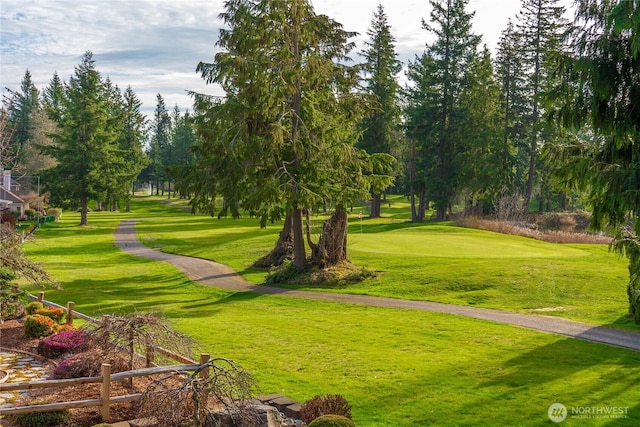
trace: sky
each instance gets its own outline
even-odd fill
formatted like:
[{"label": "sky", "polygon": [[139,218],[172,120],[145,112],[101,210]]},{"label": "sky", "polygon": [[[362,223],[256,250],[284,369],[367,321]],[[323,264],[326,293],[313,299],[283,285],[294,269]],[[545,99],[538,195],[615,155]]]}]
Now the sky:
[{"label": "sky", "polygon": [[[162,95],[168,109],[178,106],[182,112],[193,109],[188,91],[221,95],[216,87],[206,85],[195,69],[199,61],[212,62],[217,49],[215,45],[222,23],[217,17],[223,10],[224,0],[0,0],[0,85],[3,97],[8,94],[6,88],[18,91],[26,69],[30,71],[34,83],[40,90],[47,86],[55,72],[67,82],[86,51],[92,52],[98,71],[122,89],[130,85],[143,104],[142,112],[151,115],[154,109],[158,92]],[[429,19],[430,9],[428,0],[312,0],[316,13],[325,14],[342,24],[345,30],[359,32],[356,38],[357,50],[364,47],[373,14],[379,3],[385,8],[399,60],[405,63],[423,52],[429,36],[420,23]],[[509,18],[514,19],[521,5],[520,0],[469,0],[468,11],[475,11],[473,25],[474,33],[483,36],[483,42],[493,51]]]}]

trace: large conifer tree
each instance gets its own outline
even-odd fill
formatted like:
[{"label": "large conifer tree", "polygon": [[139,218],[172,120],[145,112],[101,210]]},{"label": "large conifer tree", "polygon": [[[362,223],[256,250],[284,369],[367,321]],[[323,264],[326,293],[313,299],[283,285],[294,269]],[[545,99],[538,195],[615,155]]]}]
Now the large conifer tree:
[{"label": "large conifer tree", "polygon": [[588,202],[593,208],[592,227],[598,230],[613,227],[619,231],[613,247],[628,257],[630,278],[628,287],[629,311],[636,323],[640,323],[640,212],[639,187],[640,183],[640,65],[640,6],[637,1],[583,0],[578,2],[576,25],[571,34],[571,51],[564,57],[557,77],[561,78],[551,95],[554,116],[567,126],[579,131],[573,144],[564,146],[560,152],[565,163],[561,175],[567,185],[575,186],[586,193]]},{"label": "large conifer tree", "polygon": [[[394,42],[387,16],[381,3],[372,17],[370,28],[367,33],[369,39],[363,52],[366,90],[373,105],[373,111],[365,117],[361,124],[363,131],[358,146],[364,149],[371,154],[383,153],[390,154],[397,149],[400,139],[399,131],[401,114],[398,96],[400,89],[397,76],[403,66],[396,56]],[[380,217],[381,194],[389,183],[388,177],[393,171],[388,169],[390,162],[380,162],[380,170],[374,170],[371,176],[372,184],[372,193],[370,217]],[[375,179],[378,175],[382,179]]]},{"label": "large conifer tree", "polygon": [[[53,135],[54,145],[42,147],[43,151],[57,160],[58,164],[54,167],[43,172],[42,181],[44,189],[50,192],[52,205],[68,208],[79,208],[81,213],[81,225],[88,225],[88,204],[91,199],[102,200],[108,187],[109,175],[118,156],[118,148],[116,142],[118,134],[109,122],[110,103],[107,88],[95,66],[92,53],[86,51],[81,62],[75,69],[75,73],[64,88],[64,96],[59,101],[59,108],[51,109],[58,125],[58,132]],[[57,94],[59,87],[53,88]]]},{"label": "large conifer tree", "polygon": [[563,36],[567,28],[563,15],[566,9],[558,4],[559,0],[523,0],[519,18],[518,28],[520,45],[525,57],[527,66],[528,86],[530,105],[530,116],[528,123],[529,144],[527,150],[528,163],[527,178],[524,196],[523,209],[528,210],[533,193],[536,180],[536,166],[538,162],[540,141],[539,140],[542,128],[540,105],[540,94],[547,82],[549,59],[558,51]]},{"label": "large conifer tree", "polygon": [[335,205],[335,213],[323,228],[319,242],[312,242],[307,232],[307,242],[311,246],[313,263],[327,265],[346,260],[346,202],[365,196],[369,184],[361,176],[366,165],[362,154],[354,148],[356,137],[355,126],[361,117],[359,98],[354,92],[359,70],[344,64],[353,45],[347,41],[352,34],[343,30],[341,25],[324,15],[316,15],[308,0],[262,1],[235,0],[225,2],[225,11],[221,16],[228,28],[221,30],[218,45],[224,50],[216,54],[214,63],[201,63],[198,68],[206,82],[220,83],[226,94],[224,101],[216,102],[201,96],[196,98],[198,131],[202,141],[198,146],[200,178],[195,192],[194,205],[213,210],[215,194],[221,194],[227,203],[257,212],[264,220],[275,218],[283,206],[288,216],[280,239],[292,245],[295,266],[302,269],[307,262],[301,211],[326,202]]},{"label": "large conifer tree", "polygon": [[423,20],[423,27],[435,36],[435,41],[428,45],[423,57],[410,65],[409,78],[416,84],[416,88],[410,90],[410,103],[408,113],[408,126],[410,136],[416,140],[416,155],[421,159],[420,166],[424,172],[424,182],[429,198],[435,203],[437,219],[444,220],[453,202],[459,188],[460,172],[459,153],[462,148],[462,108],[460,97],[464,87],[469,67],[476,53],[476,49],[480,39],[471,32],[471,21],[474,15],[466,10],[469,0],[429,0],[432,7],[431,18],[429,22]]}]

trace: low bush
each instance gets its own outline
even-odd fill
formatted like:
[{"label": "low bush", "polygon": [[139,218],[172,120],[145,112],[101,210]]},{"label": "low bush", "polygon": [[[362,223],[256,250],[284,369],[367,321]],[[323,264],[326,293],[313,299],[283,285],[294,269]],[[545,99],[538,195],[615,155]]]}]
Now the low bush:
[{"label": "low bush", "polygon": [[77,328],[72,325],[64,323],[65,324],[59,324],[54,326],[54,333],[58,333],[64,331],[72,330],[76,330]]},{"label": "low bush", "polygon": [[31,315],[35,314],[37,310],[44,308],[44,306],[41,302],[35,301],[33,301],[26,305],[25,308],[27,314]]},{"label": "low bush", "polygon": [[28,218],[32,218],[36,216],[36,211],[33,209],[27,209],[24,211],[24,215]]},{"label": "low bush", "polygon": [[85,377],[98,376],[100,375],[102,363],[110,363],[112,373],[128,371],[128,360],[122,353],[115,351],[108,353],[104,353],[98,348],[92,348],[91,350],[76,354],[65,359],[55,368],[53,375],[53,379],[64,379]]},{"label": "low bush", "polygon": [[49,208],[51,209],[47,209],[47,215],[50,216],[54,216],[56,221],[57,221],[61,218],[62,214],[62,212],[60,209],[54,208]]},{"label": "low bush", "polygon": [[71,420],[71,413],[67,410],[59,410],[59,411],[36,413],[21,414],[13,415],[9,418],[19,427],[57,427],[63,425],[67,425]]},{"label": "low bush", "polygon": [[308,427],[356,427],[355,423],[350,419],[346,417],[339,415],[332,414],[328,414],[317,418],[315,420],[308,424]]},{"label": "low bush", "polygon": [[54,332],[54,328],[56,324],[54,320],[48,317],[37,314],[29,315],[26,317],[23,329],[23,333],[26,338],[37,338],[46,336],[50,335]]},{"label": "low bush", "polygon": [[338,394],[334,395],[328,394],[323,396],[317,395],[302,404],[300,411],[300,419],[309,425],[314,420],[324,415],[339,415],[351,420],[351,406],[343,396]]},{"label": "low bush", "polygon": [[48,358],[56,358],[64,354],[73,352],[76,353],[86,348],[88,339],[88,335],[85,331],[79,330],[66,330],[50,336],[40,341],[37,347],[37,353]]},{"label": "low bush", "polygon": [[56,323],[60,323],[65,313],[63,309],[56,307],[43,307],[35,311],[35,314],[37,314],[48,317],[55,321]]}]

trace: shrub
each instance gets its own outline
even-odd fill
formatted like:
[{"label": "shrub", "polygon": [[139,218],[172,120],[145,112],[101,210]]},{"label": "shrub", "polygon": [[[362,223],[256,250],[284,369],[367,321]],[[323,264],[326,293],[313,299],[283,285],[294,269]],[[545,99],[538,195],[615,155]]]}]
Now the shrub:
[{"label": "shrub", "polygon": [[50,216],[54,216],[56,221],[57,221],[61,218],[62,214],[62,211],[59,209],[55,208],[51,208],[47,210],[47,215]]},{"label": "shrub", "polygon": [[67,410],[59,410],[59,411],[36,413],[18,414],[10,417],[15,424],[20,427],[57,427],[61,425],[67,425],[71,420],[71,413]]},{"label": "shrub", "polygon": [[122,372],[128,370],[128,363],[127,359],[121,352],[115,351],[108,353],[104,353],[98,348],[92,348],[92,350],[76,354],[65,359],[55,368],[53,375],[54,379],[64,379],[86,377],[96,376],[100,375],[102,362],[111,364],[111,373]]},{"label": "shrub", "polygon": [[74,326],[69,324],[64,323],[66,324],[59,324],[54,326],[54,333],[58,333],[64,331],[74,330],[78,329]]},{"label": "shrub", "polygon": [[67,330],[48,337],[40,341],[37,347],[37,353],[48,358],[56,358],[65,353],[73,352],[77,352],[85,348],[87,344],[88,335],[85,331],[79,330]]},{"label": "shrub", "polygon": [[10,211],[3,211],[0,215],[0,221],[3,225],[7,225],[8,226],[10,230],[14,230],[16,225],[17,219],[16,214]]},{"label": "shrub", "polygon": [[346,417],[339,415],[331,414],[327,414],[329,415],[324,415],[317,418],[307,425],[310,427],[356,427],[355,423],[350,419]]},{"label": "shrub", "polygon": [[13,281],[16,277],[15,273],[11,270],[5,267],[0,267],[0,320],[6,320],[23,317],[24,313],[24,307],[19,300],[16,285]]},{"label": "shrub", "polygon": [[32,315],[38,310],[44,308],[44,306],[41,302],[35,301],[26,305],[25,308],[27,314]]},{"label": "shrub", "polygon": [[63,309],[56,307],[43,307],[35,311],[35,314],[37,314],[48,317],[55,321],[57,324],[61,321],[65,313]]},{"label": "shrub", "polygon": [[328,394],[323,396],[317,395],[305,402],[301,405],[300,414],[301,420],[308,424],[314,420],[324,415],[339,415],[351,419],[351,406],[343,396],[338,394],[334,395]]},{"label": "shrub", "polygon": [[34,314],[26,317],[23,330],[23,333],[26,338],[37,338],[50,335],[52,334],[55,323],[51,318],[45,316]]}]

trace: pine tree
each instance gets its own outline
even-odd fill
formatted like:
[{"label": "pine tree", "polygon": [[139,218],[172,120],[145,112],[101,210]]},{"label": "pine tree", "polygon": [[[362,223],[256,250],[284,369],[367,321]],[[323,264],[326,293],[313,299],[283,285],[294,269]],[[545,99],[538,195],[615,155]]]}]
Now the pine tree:
[{"label": "pine tree", "polygon": [[524,196],[523,209],[528,210],[531,200],[536,180],[536,168],[539,158],[539,137],[541,130],[540,92],[544,88],[548,74],[548,63],[550,58],[560,47],[560,43],[567,28],[566,21],[562,18],[566,8],[557,5],[560,0],[522,0],[522,6],[519,16],[518,30],[521,43],[521,48],[526,55],[528,78],[529,94],[531,102],[531,114],[528,125],[529,129],[529,141],[527,153],[528,161],[527,181]]},{"label": "pine tree", "polygon": [[[12,136],[11,148],[12,154],[16,161],[16,166],[24,162],[24,158],[23,151],[25,146],[31,138],[31,134],[33,115],[36,114],[40,107],[38,90],[33,83],[30,71],[26,70],[21,83],[20,91],[15,91],[9,90],[10,98],[3,100],[6,105],[6,110],[8,114],[9,123],[14,129]],[[5,165],[5,167],[10,167],[10,165]]]},{"label": "pine tree", "polygon": [[[155,185],[156,196],[160,194],[160,187],[163,186],[165,178],[165,163],[168,157],[170,157],[167,153],[170,149],[170,143],[171,121],[163,96],[158,93],[156,97],[156,106],[151,126],[151,137],[150,144],[147,155],[149,159],[149,163],[147,167],[148,171],[147,175],[150,177],[152,185]],[[164,186],[161,193],[164,194]]]},{"label": "pine tree", "polygon": [[592,227],[597,230],[614,228],[618,231],[613,245],[617,252],[626,255],[629,261],[630,280],[628,285],[629,311],[636,323],[640,323],[640,228],[638,188],[640,181],[640,81],[640,7],[639,2],[606,0],[602,1],[582,0],[577,4],[576,23],[570,35],[570,51],[559,61],[558,82],[550,93],[553,116],[563,124],[577,131],[573,144],[562,146],[556,156],[564,160],[565,165],[560,174],[566,185],[584,191],[588,202],[592,209]]},{"label": "pine tree", "polygon": [[501,97],[501,110],[502,129],[501,134],[503,147],[512,147],[515,151],[515,168],[513,180],[503,183],[505,195],[523,194],[526,187],[526,172],[529,162],[529,156],[524,155],[528,150],[529,143],[526,124],[530,115],[531,105],[527,88],[527,84],[524,53],[520,46],[520,37],[510,19],[507,26],[501,34],[497,49],[495,64],[495,72],[500,85]]},{"label": "pine tree", "polygon": [[137,179],[141,172],[147,164],[148,160],[143,149],[146,139],[146,134],[147,120],[140,110],[142,103],[138,98],[131,86],[128,86],[123,95],[121,106],[122,112],[122,120],[120,130],[120,136],[118,140],[118,146],[123,156],[123,162],[120,174],[118,198],[125,200],[125,209],[128,213],[130,209],[130,199],[134,192],[134,186]]},{"label": "pine tree", "polygon": [[[109,112],[110,104],[108,91],[97,69],[91,52],[86,52],[80,65],[76,66],[75,73],[64,88],[64,96],[60,101],[60,110],[54,110],[59,132],[53,135],[56,145],[42,147],[44,152],[57,160],[58,164],[54,167],[44,171],[42,179],[44,189],[50,192],[51,203],[64,208],[79,208],[81,213],[81,225],[88,225],[88,204],[91,199],[100,200],[104,198],[110,178],[108,175],[117,159],[116,131],[109,124]],[[56,91],[57,87],[51,87],[51,92]]]},{"label": "pine tree", "polygon": [[[399,131],[401,116],[398,97],[400,87],[396,76],[401,71],[402,65],[400,61],[396,59],[395,42],[382,4],[380,4],[371,21],[371,26],[367,32],[369,39],[363,52],[365,60],[364,66],[366,91],[374,105],[372,113],[365,117],[361,125],[363,132],[358,145],[370,154],[381,153],[391,154],[396,148],[400,139]],[[394,171],[389,169],[389,163],[383,163],[381,170],[374,170],[373,175],[379,175],[384,179],[375,181],[372,190],[370,217],[380,217],[381,194],[385,189],[386,177]]]},{"label": "pine tree", "polygon": [[424,169],[426,189],[430,199],[435,203],[437,220],[444,220],[459,189],[460,173],[459,153],[462,147],[461,110],[460,97],[466,81],[468,68],[474,57],[480,38],[471,33],[471,20],[475,14],[465,11],[469,0],[429,0],[432,7],[430,23],[423,20],[423,27],[435,36],[435,41],[428,45],[421,59],[410,65],[409,77],[416,85],[418,89],[410,89],[409,133],[417,141],[416,155],[422,158],[421,165]]},{"label": "pine tree", "polygon": [[463,148],[460,154],[462,158],[461,167],[461,175],[464,188],[469,192],[466,205],[467,209],[476,208],[483,212],[487,212],[492,209],[503,188],[513,182],[513,158],[512,147],[505,143],[500,136],[501,115],[500,90],[498,83],[495,78],[489,50],[485,47],[483,52],[474,59],[470,65],[466,86],[463,90],[461,97],[461,103],[465,114],[462,121],[465,130],[462,140]]},{"label": "pine tree", "polygon": [[369,185],[362,175],[366,167],[365,154],[354,149],[356,137],[355,126],[362,116],[361,99],[354,92],[358,79],[358,69],[344,64],[354,44],[346,41],[352,34],[343,30],[341,25],[324,15],[316,15],[308,0],[268,1],[237,0],[225,2],[226,11],[221,16],[228,28],[221,30],[218,44],[223,50],[216,54],[214,64],[201,63],[198,68],[206,82],[219,83],[226,92],[225,101],[213,101],[204,97],[196,97],[197,129],[201,141],[198,145],[200,184],[195,190],[194,205],[212,210],[215,194],[220,194],[233,209],[243,208],[258,213],[264,225],[269,218],[277,218],[283,205],[287,216],[281,238],[292,245],[294,265],[301,269],[307,264],[302,211],[331,200],[336,208],[317,243],[311,241],[307,232],[307,243],[311,246],[313,262],[319,265],[332,264],[346,259],[346,202],[365,195]]}]

